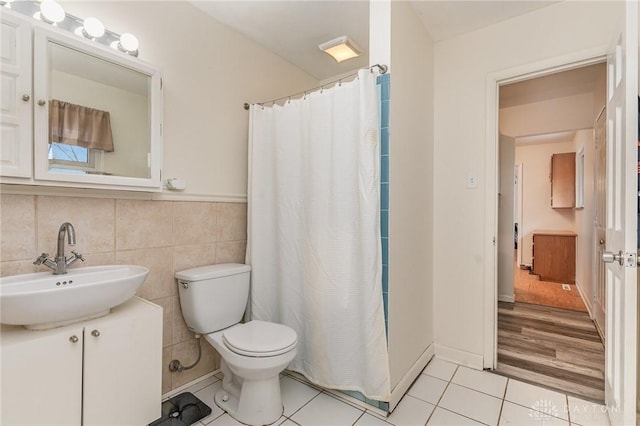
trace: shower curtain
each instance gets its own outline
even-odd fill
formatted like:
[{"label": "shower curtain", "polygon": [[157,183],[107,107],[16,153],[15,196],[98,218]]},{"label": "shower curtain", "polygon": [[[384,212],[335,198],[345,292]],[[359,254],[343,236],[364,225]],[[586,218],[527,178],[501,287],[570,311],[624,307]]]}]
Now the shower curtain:
[{"label": "shower curtain", "polygon": [[249,198],[247,263],[252,265],[251,318],[281,323],[294,329],[298,336],[298,352],[288,369],[301,373],[314,383],[327,388],[358,391],[371,399],[388,402],[390,394],[389,369],[381,284],[381,258],[379,200],[379,105],[374,73],[362,69],[354,81],[337,85],[273,107],[251,106],[249,148]]}]

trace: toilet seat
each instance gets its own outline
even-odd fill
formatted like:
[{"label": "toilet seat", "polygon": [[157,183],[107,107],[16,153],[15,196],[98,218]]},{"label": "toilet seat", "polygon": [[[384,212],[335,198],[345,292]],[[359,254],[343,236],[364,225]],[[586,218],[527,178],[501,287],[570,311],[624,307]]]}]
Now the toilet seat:
[{"label": "toilet seat", "polygon": [[297,345],[297,336],[294,330],[284,325],[256,320],[246,323],[237,325],[228,329],[223,332],[222,339],[226,347],[237,354],[252,357],[267,357],[276,356],[288,352]]}]

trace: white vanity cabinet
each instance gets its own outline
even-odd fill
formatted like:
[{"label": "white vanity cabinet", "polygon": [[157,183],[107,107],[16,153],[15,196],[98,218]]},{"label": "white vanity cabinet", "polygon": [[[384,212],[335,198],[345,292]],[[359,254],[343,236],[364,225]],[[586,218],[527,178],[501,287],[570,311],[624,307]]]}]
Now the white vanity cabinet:
[{"label": "white vanity cabinet", "polygon": [[45,331],[32,331],[16,326],[3,326],[0,347],[0,366],[1,403],[0,425],[145,425],[161,417],[162,308],[147,301],[135,297],[115,308],[108,315],[97,319]]}]

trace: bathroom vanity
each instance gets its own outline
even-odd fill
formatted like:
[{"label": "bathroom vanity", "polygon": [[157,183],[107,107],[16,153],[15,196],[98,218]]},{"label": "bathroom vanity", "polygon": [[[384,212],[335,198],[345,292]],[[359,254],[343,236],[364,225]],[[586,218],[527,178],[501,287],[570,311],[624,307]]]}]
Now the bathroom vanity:
[{"label": "bathroom vanity", "polygon": [[0,424],[15,425],[147,425],[161,416],[162,308],[140,298],[134,297],[112,309],[110,315],[57,328],[40,331],[28,330],[21,326],[1,325],[0,364],[1,403]]}]

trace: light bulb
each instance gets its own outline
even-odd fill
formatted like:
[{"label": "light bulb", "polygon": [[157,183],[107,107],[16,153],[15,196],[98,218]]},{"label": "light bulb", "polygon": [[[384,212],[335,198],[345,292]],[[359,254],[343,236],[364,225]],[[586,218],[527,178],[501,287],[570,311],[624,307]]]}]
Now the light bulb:
[{"label": "light bulb", "polygon": [[40,6],[41,17],[44,21],[48,23],[53,24],[61,22],[65,19],[65,14],[64,10],[62,6],[56,2],[52,0],[43,0]]},{"label": "light bulb", "polygon": [[129,33],[123,33],[120,37],[119,46],[120,50],[122,50],[128,53],[137,51],[139,44],[138,40],[133,34]]},{"label": "light bulb", "polygon": [[90,38],[98,38],[103,36],[105,32],[105,28],[102,22],[98,19],[94,17],[89,17],[84,20],[82,33],[85,37]]}]

